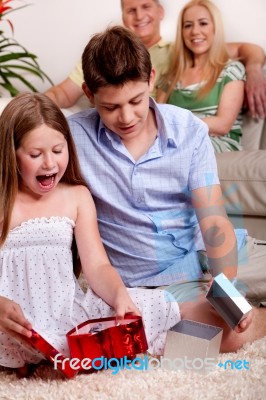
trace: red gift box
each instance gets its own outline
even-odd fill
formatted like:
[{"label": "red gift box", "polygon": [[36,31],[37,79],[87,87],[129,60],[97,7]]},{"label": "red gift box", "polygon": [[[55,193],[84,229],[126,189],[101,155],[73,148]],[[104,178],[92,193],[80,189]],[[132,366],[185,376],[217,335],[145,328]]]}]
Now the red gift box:
[{"label": "red gift box", "polygon": [[[98,367],[101,362],[100,360],[95,360],[103,357],[106,359],[110,359],[114,358],[119,359],[125,357],[132,359],[138,354],[146,351],[148,347],[141,317],[133,316],[127,316],[117,324],[114,317],[90,320],[82,323],[67,333],[67,338],[70,351],[71,357],[80,360],[94,360],[93,366]],[[85,367],[89,367],[89,362],[87,362]]]},{"label": "red gift box", "polygon": [[104,318],[85,321],[76,327],[69,331],[66,335],[69,347],[71,358],[65,357],[48,342],[38,333],[32,329],[32,336],[29,340],[29,343],[44,354],[46,358],[52,362],[55,368],[62,372],[68,378],[72,378],[81,370],[87,370],[92,371],[100,368],[94,368],[99,366],[100,360],[94,360],[104,357],[107,361],[113,358],[120,359],[124,357],[131,359],[137,355],[146,351],[148,346],[142,320],[139,316],[131,316],[126,316],[117,324],[115,317]]}]

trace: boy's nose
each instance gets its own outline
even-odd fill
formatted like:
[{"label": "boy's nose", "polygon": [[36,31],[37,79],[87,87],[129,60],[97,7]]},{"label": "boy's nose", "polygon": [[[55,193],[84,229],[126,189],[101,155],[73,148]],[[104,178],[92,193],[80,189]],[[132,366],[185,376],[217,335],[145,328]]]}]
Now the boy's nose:
[{"label": "boy's nose", "polygon": [[125,108],[121,109],[119,117],[119,121],[125,125],[129,125],[131,121],[132,123],[133,118],[133,114],[131,108],[129,107],[123,107]]}]

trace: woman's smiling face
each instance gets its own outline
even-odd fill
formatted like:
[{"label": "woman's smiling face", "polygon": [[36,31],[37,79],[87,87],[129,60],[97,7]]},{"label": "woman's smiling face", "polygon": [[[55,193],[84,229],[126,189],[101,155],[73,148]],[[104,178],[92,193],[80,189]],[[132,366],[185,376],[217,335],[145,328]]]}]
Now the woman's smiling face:
[{"label": "woman's smiling face", "polygon": [[195,55],[199,55],[208,52],[211,47],[213,43],[214,35],[214,26],[213,22],[212,17],[208,9],[203,6],[196,5],[189,8],[184,12],[182,24],[182,29],[184,42],[187,48],[192,51]]}]

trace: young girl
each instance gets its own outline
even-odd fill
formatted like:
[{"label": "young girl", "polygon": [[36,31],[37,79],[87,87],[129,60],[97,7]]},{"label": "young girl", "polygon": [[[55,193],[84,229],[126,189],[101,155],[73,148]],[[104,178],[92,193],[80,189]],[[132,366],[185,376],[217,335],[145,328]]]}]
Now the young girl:
[{"label": "young girl", "polygon": [[[116,270],[110,265],[98,232],[96,213],[94,203],[81,175],[74,146],[67,122],[59,109],[47,96],[39,94],[22,94],[11,101],[0,116],[0,187],[1,221],[0,254],[0,365],[15,368],[20,368],[29,363],[37,364],[42,358],[39,352],[21,346],[21,337],[31,337],[32,328],[49,341],[60,353],[68,355],[65,334],[76,325],[89,319],[111,316],[115,313],[117,318],[123,318],[126,313],[140,314],[138,308],[142,310],[150,353],[161,354],[163,350],[166,330],[179,321],[179,309],[176,303],[166,302],[163,290],[129,289],[135,305],[131,299]],[[85,295],[73,274],[72,250],[73,232],[75,238],[84,274],[91,289]]]}]

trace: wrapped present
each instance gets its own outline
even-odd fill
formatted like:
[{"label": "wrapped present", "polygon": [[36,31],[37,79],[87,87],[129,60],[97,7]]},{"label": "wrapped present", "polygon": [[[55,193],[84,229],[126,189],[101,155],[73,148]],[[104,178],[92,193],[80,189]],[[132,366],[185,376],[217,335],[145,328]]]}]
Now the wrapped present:
[{"label": "wrapped present", "polygon": [[67,333],[67,338],[71,356],[72,357],[80,360],[87,359],[95,360],[93,365],[96,367],[101,363],[100,357],[107,359],[115,358],[118,359],[125,357],[132,359],[138,354],[145,352],[148,347],[141,317],[133,316],[127,316],[117,324],[116,319],[113,317],[91,320],[82,323]]},{"label": "wrapped present", "polygon": [[216,310],[232,329],[244,318],[245,318],[252,309],[251,305],[247,301],[244,296],[243,296],[223,273],[221,273],[215,277],[206,297]]},{"label": "wrapped present", "polygon": [[54,368],[59,370],[68,378],[72,378],[81,370],[92,371],[97,369],[102,358],[108,360],[113,358],[120,359],[125,357],[129,359],[133,359],[138,354],[145,352],[148,347],[145,333],[141,316],[136,316],[128,315],[117,324],[115,317],[104,318],[85,321],[68,332],[66,336],[68,343],[71,357],[69,358],[64,356],[36,331],[32,329],[32,337],[28,340],[31,345],[42,353],[53,364]]},{"label": "wrapped present", "polygon": [[222,338],[222,328],[189,320],[181,320],[167,332],[166,342],[162,368],[170,370],[181,370],[179,369],[194,370],[200,372],[207,372],[214,368],[217,362]]}]

